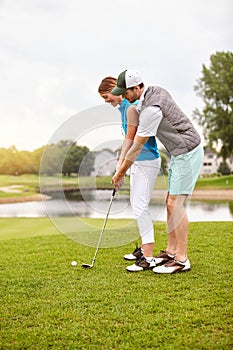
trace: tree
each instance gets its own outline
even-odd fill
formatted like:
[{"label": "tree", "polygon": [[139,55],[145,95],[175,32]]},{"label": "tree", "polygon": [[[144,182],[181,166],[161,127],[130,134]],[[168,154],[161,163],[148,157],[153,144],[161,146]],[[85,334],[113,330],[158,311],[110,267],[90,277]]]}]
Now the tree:
[{"label": "tree", "polygon": [[210,65],[208,69],[204,64],[202,67],[202,75],[197,82],[197,84],[194,88],[198,96],[202,98],[204,102],[204,107],[201,113],[197,108],[194,112],[194,117],[203,128],[205,137],[211,148],[214,142],[218,144],[221,143],[221,148],[220,153],[225,161],[233,152],[233,52],[217,52],[210,56]]},{"label": "tree", "polygon": [[219,167],[218,170],[218,172],[222,174],[223,175],[229,175],[231,174],[231,170],[227,164],[226,162],[222,162]]},{"label": "tree", "polygon": [[43,146],[43,147],[36,149],[31,153],[31,161],[32,173],[34,174],[38,174],[40,170],[40,164],[42,156],[43,153],[46,147],[47,146]]},{"label": "tree", "polygon": [[40,174],[45,174],[51,176],[60,173],[67,149],[68,146],[66,144],[62,144],[60,143],[64,141],[60,141],[59,143],[55,144],[50,144],[46,146],[42,155],[40,166]]},{"label": "tree", "polygon": [[17,175],[22,174],[24,170],[23,167],[23,161],[20,159],[22,158],[24,161],[24,157],[21,157],[20,152],[17,150],[15,146],[12,146],[7,149],[3,148],[0,151],[0,173],[3,174]]},{"label": "tree", "polygon": [[74,143],[69,149],[65,157],[62,169],[62,174],[70,176],[72,172],[83,176],[86,175],[86,176],[91,174],[89,173],[93,170],[94,158],[93,154],[90,152],[88,148],[84,146],[85,147],[78,146]]}]

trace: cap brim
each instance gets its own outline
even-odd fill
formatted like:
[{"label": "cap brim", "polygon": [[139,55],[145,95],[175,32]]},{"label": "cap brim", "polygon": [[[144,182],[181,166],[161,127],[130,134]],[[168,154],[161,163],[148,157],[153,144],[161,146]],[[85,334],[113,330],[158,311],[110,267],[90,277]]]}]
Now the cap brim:
[{"label": "cap brim", "polygon": [[111,89],[111,93],[116,96],[120,96],[120,95],[124,94],[127,89],[125,88],[115,87],[112,91]]}]

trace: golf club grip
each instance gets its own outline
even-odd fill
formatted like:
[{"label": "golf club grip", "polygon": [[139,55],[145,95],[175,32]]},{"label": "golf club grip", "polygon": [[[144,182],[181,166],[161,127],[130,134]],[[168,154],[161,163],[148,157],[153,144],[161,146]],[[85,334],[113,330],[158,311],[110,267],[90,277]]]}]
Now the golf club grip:
[{"label": "golf club grip", "polygon": [[112,193],[112,197],[114,197],[116,192],[116,189],[114,188]]}]

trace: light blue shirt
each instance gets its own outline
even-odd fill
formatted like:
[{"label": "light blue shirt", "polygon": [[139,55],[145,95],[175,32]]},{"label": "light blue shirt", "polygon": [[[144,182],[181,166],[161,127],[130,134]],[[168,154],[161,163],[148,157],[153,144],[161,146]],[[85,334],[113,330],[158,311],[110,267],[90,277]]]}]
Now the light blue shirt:
[{"label": "light blue shirt", "polygon": [[[157,144],[155,136],[151,136],[145,144],[141,152],[136,160],[137,161],[152,160],[160,157],[159,150],[158,152]],[[125,99],[123,99],[123,100],[119,108],[118,108],[121,114],[122,126],[125,135],[127,132],[127,110],[128,108],[131,104]],[[138,105],[138,101],[137,101],[132,104]]]}]

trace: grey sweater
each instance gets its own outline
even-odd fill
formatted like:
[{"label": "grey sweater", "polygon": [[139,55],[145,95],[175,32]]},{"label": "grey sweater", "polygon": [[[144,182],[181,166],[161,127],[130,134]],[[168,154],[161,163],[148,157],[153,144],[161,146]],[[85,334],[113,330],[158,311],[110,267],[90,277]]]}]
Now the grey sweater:
[{"label": "grey sweater", "polygon": [[170,154],[175,156],[183,154],[189,152],[195,148],[200,144],[201,140],[199,135],[189,118],[185,115],[172,98],[170,94],[164,89],[160,87],[154,86],[149,86],[145,93],[144,99],[141,106],[140,113],[144,109],[150,106],[159,106],[162,112],[163,117],[158,127],[156,135],[161,142]]}]

